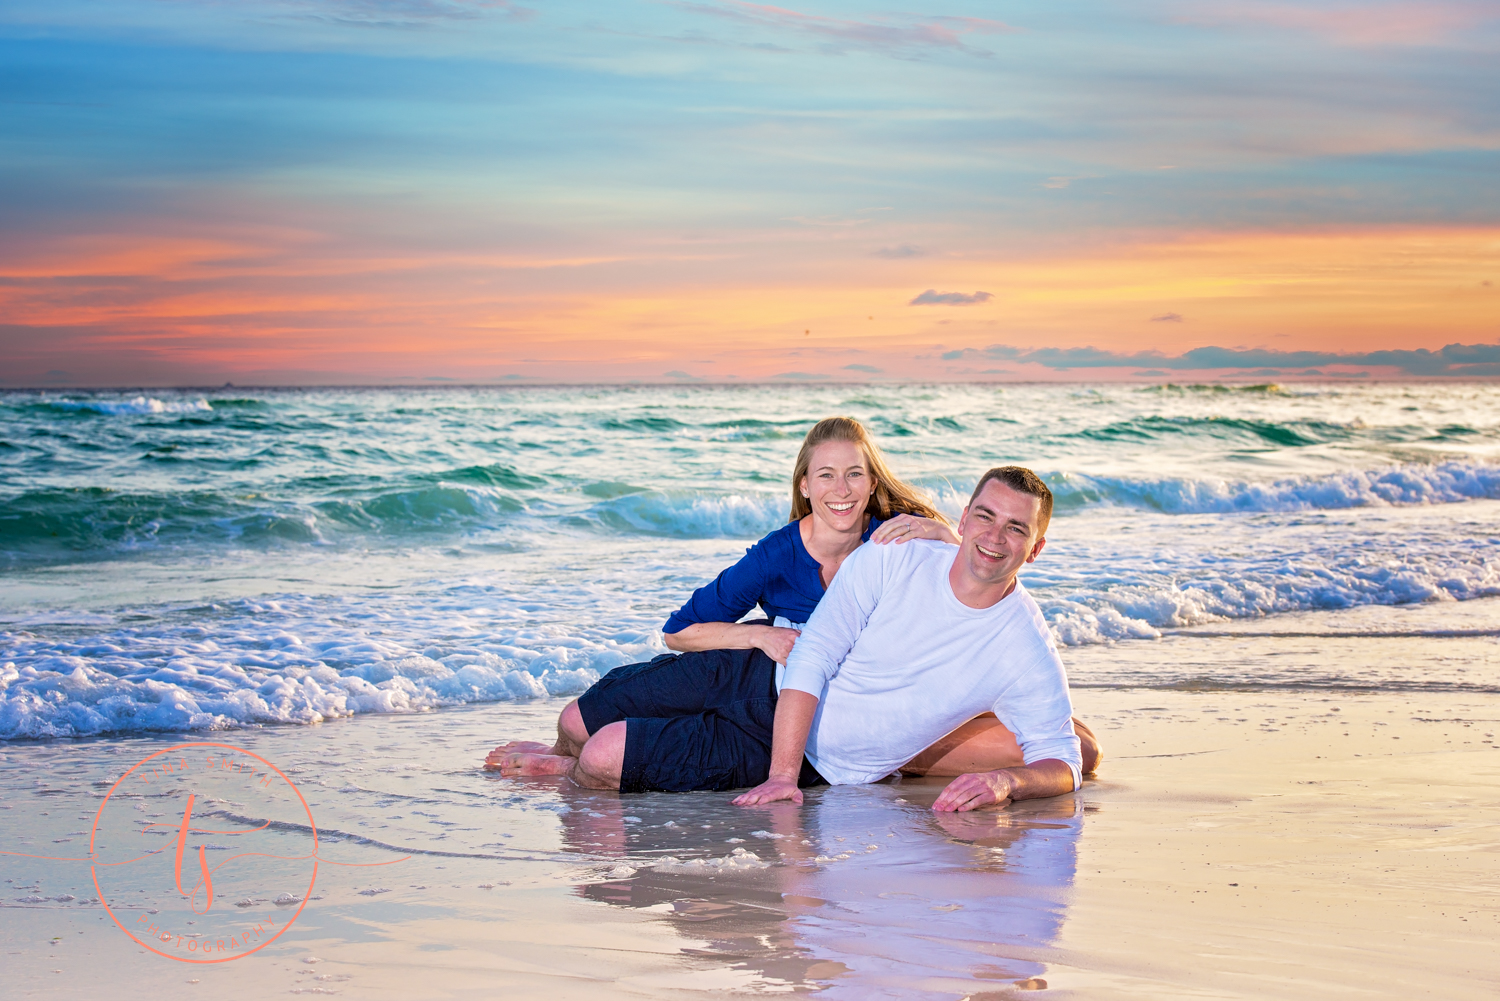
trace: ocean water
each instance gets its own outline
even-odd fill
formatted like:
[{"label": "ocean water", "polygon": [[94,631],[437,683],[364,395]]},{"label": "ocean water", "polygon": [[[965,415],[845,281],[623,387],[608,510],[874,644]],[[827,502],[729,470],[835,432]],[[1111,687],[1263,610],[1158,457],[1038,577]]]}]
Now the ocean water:
[{"label": "ocean water", "polygon": [[[1445,631],[1444,607],[1473,636],[1499,635],[1500,557],[1500,386],[1338,385],[1332,386],[867,386],[254,390],[0,395],[0,739],[211,730],[574,695],[610,668],[661,653],[660,623],[688,594],[787,517],[790,466],[804,431],[823,415],[848,413],[868,423],[898,473],[930,491],[942,510],[957,516],[977,475],[992,464],[1021,462],[1044,474],[1059,499],[1045,554],[1023,574],[1064,648],[1075,685],[1179,685],[1204,681],[1203,668],[1149,655],[1179,632],[1359,613],[1360,630]],[[1485,671],[1414,675],[1396,666],[1358,672],[1359,686],[1500,691]],[[1330,662],[1238,670],[1234,683],[1313,687],[1351,685],[1350,665]],[[1375,613],[1417,605],[1433,614],[1388,620]]]}]

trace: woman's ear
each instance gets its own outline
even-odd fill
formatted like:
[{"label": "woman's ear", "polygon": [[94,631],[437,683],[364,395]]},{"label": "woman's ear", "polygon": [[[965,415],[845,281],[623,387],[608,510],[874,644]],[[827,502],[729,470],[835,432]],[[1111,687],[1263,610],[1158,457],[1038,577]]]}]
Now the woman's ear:
[{"label": "woman's ear", "polygon": [[807,478],[804,476],[799,482],[798,486],[801,496],[805,499],[810,499],[810,495],[807,486]]}]

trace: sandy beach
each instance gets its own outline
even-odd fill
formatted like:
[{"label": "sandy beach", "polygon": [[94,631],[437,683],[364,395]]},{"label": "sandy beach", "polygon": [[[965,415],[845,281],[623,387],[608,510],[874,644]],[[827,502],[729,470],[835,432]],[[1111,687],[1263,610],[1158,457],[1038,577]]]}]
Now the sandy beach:
[{"label": "sandy beach", "polygon": [[[1499,928],[1493,819],[1500,806],[1500,697],[1487,693],[1350,690],[1078,688],[1074,702],[1106,742],[1106,766],[1075,795],[950,818],[926,810],[942,783],[917,781],[814,791],[803,808],[735,809],[719,794],[623,796],[580,791],[555,780],[501,780],[474,767],[498,737],[543,737],[561,699],[507,707],[504,719],[489,705],[236,733],[223,738],[278,763],[304,789],[329,862],[398,862],[376,868],[320,867],[313,897],[287,933],[260,953],[217,965],[187,965],[144,952],[90,902],[88,866],[7,859],[4,910],[9,997],[256,997],[293,992],[376,998],[572,998],[687,997],[710,993],[816,992],[831,998],[997,998],[1032,989],[1077,998],[1484,997],[1500,976],[1491,944]],[[1500,663],[1493,601],[1286,618],[1072,652],[1070,659],[1191,660],[1228,672],[1236,659],[1307,657],[1492,677]],[[122,764],[177,741],[163,736],[94,741],[13,742],[4,748],[3,829],[7,850],[63,852]],[[1453,636],[1398,642],[1377,628],[1397,615],[1452,623]],[[163,886],[140,886],[138,908],[167,905]],[[242,909],[246,921],[279,912],[265,902]],[[289,828],[281,837],[306,843],[307,833]],[[283,887],[259,887],[266,902]]]}]

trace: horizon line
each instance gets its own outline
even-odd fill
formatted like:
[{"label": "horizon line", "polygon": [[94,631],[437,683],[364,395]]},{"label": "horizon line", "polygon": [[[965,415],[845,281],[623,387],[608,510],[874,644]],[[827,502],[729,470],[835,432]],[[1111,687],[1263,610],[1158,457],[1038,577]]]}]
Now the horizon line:
[{"label": "horizon line", "polygon": [[414,384],[408,382],[195,384],[37,385],[0,386],[0,392],[33,393],[58,392],[108,392],[262,390],[402,389],[406,390],[461,389],[618,388],[729,388],[771,386],[900,386],[983,385],[1044,386],[1073,385],[1207,385],[1272,386],[1285,382],[1301,385],[1346,385],[1364,383],[1399,384],[1487,384],[1500,382],[1500,376],[1456,375],[1408,375],[1390,376],[1329,374],[1317,377],[1289,376],[1280,377],[1238,378],[1231,376],[1176,379],[1143,378],[1011,379],[840,380],[778,380],[774,379],[733,381],[695,380],[658,381],[644,380],[614,381],[547,380],[539,377],[525,381],[449,382]]}]

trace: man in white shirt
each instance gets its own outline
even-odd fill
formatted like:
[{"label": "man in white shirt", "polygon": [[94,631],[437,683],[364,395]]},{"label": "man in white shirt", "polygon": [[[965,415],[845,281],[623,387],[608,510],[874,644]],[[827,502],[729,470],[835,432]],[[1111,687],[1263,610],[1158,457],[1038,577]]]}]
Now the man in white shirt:
[{"label": "man in white shirt", "polygon": [[961,546],[922,540],[899,546],[863,546],[847,559],[797,641],[781,678],[760,651],[718,651],[686,668],[671,657],[614,671],[564,711],[553,755],[493,752],[488,765],[510,774],[566,773],[582,786],[627,791],[731,788],[760,783],[733,801],[740,806],[803,798],[799,788],[823,782],[854,784],[881,780],[937,740],[981,712],[993,711],[1017,739],[1025,764],[957,777],[939,796],[933,809],[951,812],[1071,792],[1081,781],[1081,759],[1064,672],[1046,623],[1016,574],[1042,552],[1052,504],[1050,490],[1028,469],[1001,466],[982,477],[959,523]]}]

